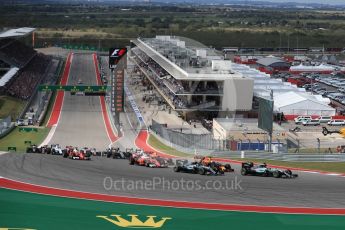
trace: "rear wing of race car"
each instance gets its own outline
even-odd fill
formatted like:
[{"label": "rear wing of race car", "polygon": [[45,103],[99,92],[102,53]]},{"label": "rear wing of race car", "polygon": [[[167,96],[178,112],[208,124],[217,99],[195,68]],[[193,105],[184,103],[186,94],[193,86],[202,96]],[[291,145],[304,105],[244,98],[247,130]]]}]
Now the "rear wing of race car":
[{"label": "rear wing of race car", "polygon": [[242,168],[250,168],[254,166],[253,162],[242,162]]},{"label": "rear wing of race car", "polygon": [[180,166],[182,166],[188,163],[188,160],[186,159],[176,159],[175,164],[175,165]]}]

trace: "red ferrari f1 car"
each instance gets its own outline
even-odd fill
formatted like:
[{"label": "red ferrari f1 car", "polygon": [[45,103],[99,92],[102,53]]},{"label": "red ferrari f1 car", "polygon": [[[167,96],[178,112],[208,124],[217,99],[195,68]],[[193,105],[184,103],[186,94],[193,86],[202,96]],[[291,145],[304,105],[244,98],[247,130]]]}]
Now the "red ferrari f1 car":
[{"label": "red ferrari f1 car", "polygon": [[169,159],[163,158],[154,154],[149,154],[142,151],[140,152],[138,152],[132,153],[130,157],[129,156],[129,161],[130,165],[136,165],[149,167],[154,168],[167,168],[169,165]]},{"label": "red ferrari f1 car", "polygon": [[65,158],[69,158],[75,160],[91,160],[91,155],[92,155],[91,151],[89,151],[85,148],[84,148],[80,150],[76,147],[68,146],[66,146],[66,148],[63,152],[63,157]]}]

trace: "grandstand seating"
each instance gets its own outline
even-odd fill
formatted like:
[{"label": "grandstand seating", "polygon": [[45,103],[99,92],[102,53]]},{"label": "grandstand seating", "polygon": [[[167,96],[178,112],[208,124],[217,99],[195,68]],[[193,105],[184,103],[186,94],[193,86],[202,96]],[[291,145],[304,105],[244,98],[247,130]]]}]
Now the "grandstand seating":
[{"label": "grandstand seating", "polygon": [[29,99],[30,97],[41,80],[51,60],[50,57],[46,56],[42,54],[38,54],[32,47],[28,46],[21,42],[17,40],[10,38],[6,38],[4,39],[0,39],[0,61],[1,65],[9,69],[12,68],[20,68],[16,75],[12,77],[7,81],[5,85],[0,88],[0,94],[6,93],[12,96],[25,100]]},{"label": "grandstand seating", "polygon": [[33,92],[35,88],[42,78],[50,62],[50,58],[42,54],[38,54],[29,62],[27,66],[20,70],[19,74],[11,81],[10,85],[7,89],[7,93],[12,96],[14,96],[24,100],[29,99]]},{"label": "grandstand seating", "polygon": [[[196,82],[195,86],[190,87],[188,82],[178,80],[173,77],[164,69],[157,63],[153,59],[143,52],[137,49],[132,49],[133,56],[133,60],[141,67],[150,78],[165,96],[165,98],[173,104],[175,108],[182,109],[191,108],[199,106],[206,106],[210,107],[219,103],[213,98],[208,99],[207,97],[204,103],[203,100],[202,93],[208,93],[208,95],[217,94],[223,91],[222,87],[215,82],[209,81],[206,85],[199,82]],[[194,94],[189,102],[184,94]]]},{"label": "grandstand seating", "polygon": [[19,41],[12,39],[4,39],[0,40],[0,58],[4,61],[10,64],[19,68],[23,67],[35,56],[37,52],[33,49],[31,47],[27,46]]}]

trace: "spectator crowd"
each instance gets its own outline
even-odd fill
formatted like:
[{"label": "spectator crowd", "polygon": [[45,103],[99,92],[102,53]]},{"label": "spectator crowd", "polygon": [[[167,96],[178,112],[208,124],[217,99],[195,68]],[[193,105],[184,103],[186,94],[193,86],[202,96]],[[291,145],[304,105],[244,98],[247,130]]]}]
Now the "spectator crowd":
[{"label": "spectator crowd", "polygon": [[22,68],[14,79],[8,84],[7,93],[12,96],[25,100],[29,99],[33,93],[36,87],[41,80],[50,62],[50,58],[42,54],[37,54],[27,65],[26,67]]},{"label": "spectator crowd", "polygon": [[[132,49],[133,53],[135,54],[134,58],[137,63],[146,73],[154,83],[157,87],[172,103],[177,109],[183,109],[202,105],[200,104],[205,104],[207,107],[209,102],[216,103],[214,104],[219,105],[219,96],[207,96],[205,102],[202,95],[194,95],[198,93],[219,94],[222,90],[222,86],[215,81],[181,81],[176,79],[172,76],[158,64],[149,56],[138,49]],[[189,103],[187,101],[187,96],[182,94],[193,94]]]},{"label": "spectator crowd", "polygon": [[156,85],[160,90],[172,103],[176,108],[180,108],[180,109],[188,107],[187,106],[187,102],[184,97],[178,97],[172,90],[172,88],[169,88],[166,84],[166,80],[169,76],[170,75],[153,60],[145,54],[137,50],[134,51],[134,52],[136,56],[134,57],[136,62],[140,65],[141,68],[145,69],[146,74],[150,76],[150,78]]}]

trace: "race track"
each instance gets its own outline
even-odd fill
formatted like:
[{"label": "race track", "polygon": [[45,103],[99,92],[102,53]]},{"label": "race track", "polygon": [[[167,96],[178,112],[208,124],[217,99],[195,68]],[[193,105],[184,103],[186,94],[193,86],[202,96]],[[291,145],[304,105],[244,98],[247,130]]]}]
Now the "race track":
[{"label": "race track", "polygon": [[[99,157],[93,157],[91,161],[76,161],[57,156],[38,154],[9,153],[0,155],[0,177],[26,182],[39,185],[94,193],[169,200],[229,204],[236,204],[266,206],[304,207],[327,208],[345,208],[344,192],[345,188],[344,177],[298,172],[299,177],[295,179],[280,179],[265,177],[241,176],[239,165],[232,165],[235,169],[235,173],[229,173],[224,176],[204,176],[173,172],[172,168],[156,169],[129,165],[127,160],[117,160]],[[101,152],[112,142],[107,134],[99,96],[76,96],[66,92],[63,98],[63,104],[61,114],[54,134],[49,142],[50,144],[57,143],[62,146],[71,145],[81,147],[94,147]],[[92,54],[74,54],[68,81],[68,85],[75,85],[80,78],[84,85],[96,85],[95,65]],[[135,146],[136,135],[129,123],[125,114],[121,114],[121,119],[124,136],[117,140],[115,145],[123,149]],[[137,138],[137,145],[147,145],[141,139]]]},{"label": "race track", "polygon": [[[106,132],[104,120],[102,116],[102,111],[100,101],[100,97],[96,96],[84,96],[72,95],[68,92],[65,92],[62,110],[56,130],[49,144],[53,144],[57,143],[63,146],[71,145],[81,147],[94,147],[100,150],[104,150],[111,142]],[[77,85],[79,78],[84,85],[97,85],[95,68],[92,54],[82,54],[74,53],[67,85]]]},{"label": "race track", "polygon": [[[282,179],[248,176],[240,176],[239,171],[239,166],[234,165],[236,172],[227,174],[223,176],[206,176],[178,173],[173,172],[172,168],[162,169],[155,169],[137,166],[130,166],[127,160],[118,160],[99,157],[95,157],[90,161],[75,161],[57,156],[34,154],[19,154],[13,153],[0,156],[0,176],[40,185],[97,193],[161,199],[235,204],[306,207],[345,208],[344,194],[345,188],[344,178],[340,177],[299,172],[299,178],[293,179]],[[228,189],[212,189],[212,184],[207,184],[215,181],[224,188],[228,182]],[[156,186],[142,187],[140,183],[149,183],[156,180]],[[119,181],[116,188],[107,189],[111,186],[110,179]],[[231,188],[231,181],[238,181],[241,188]],[[203,189],[196,189],[196,186],[191,187],[191,183],[198,183]],[[134,183],[140,184],[135,188],[127,187]],[[107,176],[106,184],[107,190],[104,186],[104,180]],[[170,190],[167,184],[171,185]]]}]

